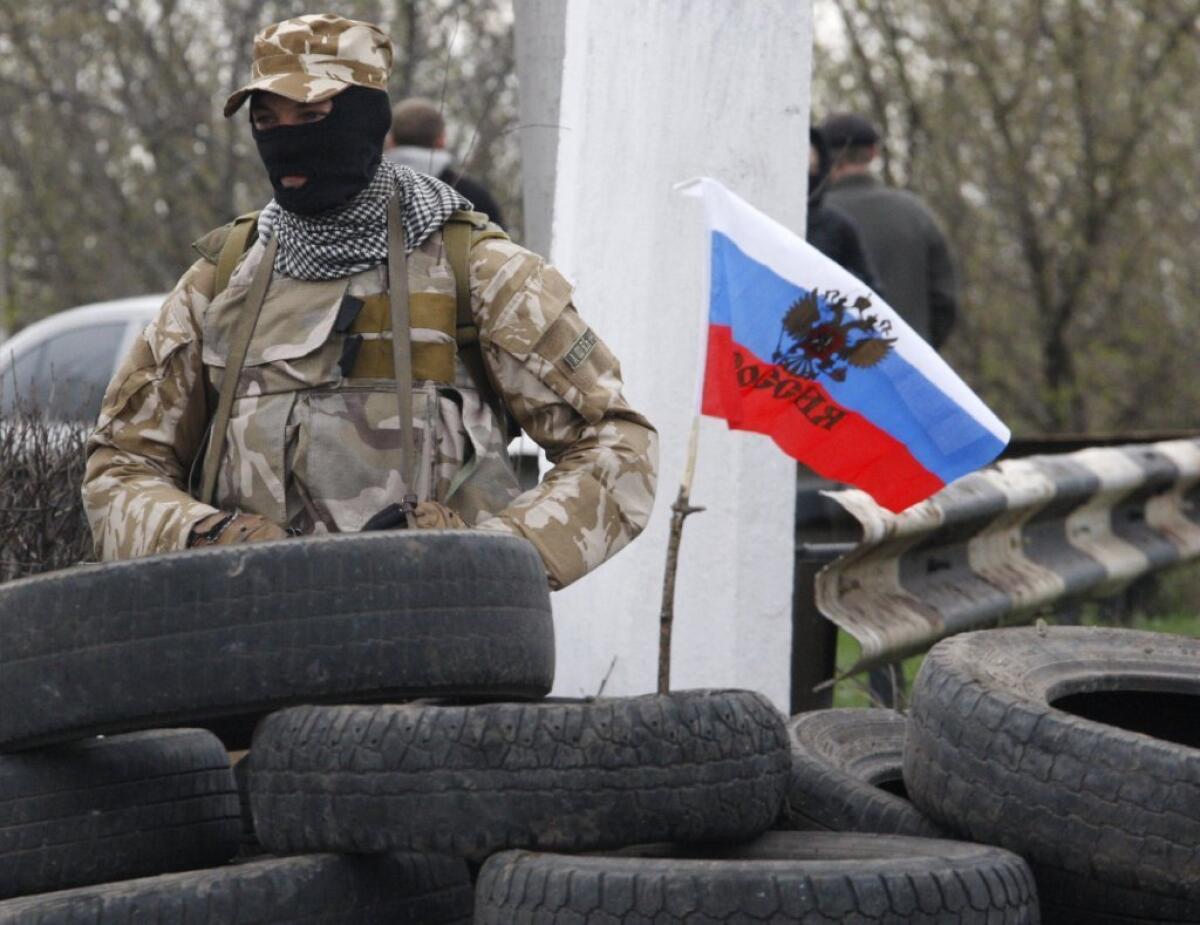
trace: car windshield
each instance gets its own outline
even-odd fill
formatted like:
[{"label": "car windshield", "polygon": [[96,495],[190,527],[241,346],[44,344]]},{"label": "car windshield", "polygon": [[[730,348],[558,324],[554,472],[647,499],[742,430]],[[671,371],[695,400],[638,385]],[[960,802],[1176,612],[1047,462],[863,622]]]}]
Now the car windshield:
[{"label": "car windshield", "polygon": [[77,328],[65,331],[21,354],[4,374],[0,386],[0,413],[11,414],[19,410],[65,421],[94,421],[98,416],[102,397],[112,373],[115,358],[126,328],[126,323],[119,322]]}]

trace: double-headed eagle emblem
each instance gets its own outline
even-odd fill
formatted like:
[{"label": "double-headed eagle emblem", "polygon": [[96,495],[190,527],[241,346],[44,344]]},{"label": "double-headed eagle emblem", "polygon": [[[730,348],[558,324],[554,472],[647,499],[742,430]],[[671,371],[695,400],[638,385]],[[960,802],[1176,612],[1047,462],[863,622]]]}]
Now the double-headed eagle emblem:
[{"label": "double-headed eagle emblem", "polygon": [[820,294],[814,289],[795,302],[784,317],[778,342],[772,360],[796,377],[813,380],[822,374],[837,382],[845,381],[848,367],[869,368],[884,360],[896,339],[885,336],[891,332],[891,323],[866,313],[871,306],[870,298],[862,294],[850,305],[847,298],[835,289]]}]

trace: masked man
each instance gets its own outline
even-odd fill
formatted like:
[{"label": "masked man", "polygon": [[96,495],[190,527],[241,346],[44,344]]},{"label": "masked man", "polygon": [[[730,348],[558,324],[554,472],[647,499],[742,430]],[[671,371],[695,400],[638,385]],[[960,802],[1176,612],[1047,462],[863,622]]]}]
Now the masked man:
[{"label": "masked man", "polygon": [[[249,101],[250,127],[275,193],[266,208],[210,233],[195,244],[199,255],[125,360],[108,388],[97,427],[89,441],[84,500],[101,559],[119,559],[198,546],[387,527],[470,527],[526,537],[539,550],[553,587],[566,586],[612,555],[642,531],[651,510],[656,477],[657,438],[653,427],[624,401],[618,361],[574,310],[569,283],[537,256],[513,244],[447,185],[381,158],[391,112],[385,88],[394,53],[390,40],[373,25],[326,14],[299,17],[268,27],[255,38],[253,79],[225,103],[227,118]],[[506,456],[510,418],[544,448],[554,467],[537,487],[521,495]]]}]

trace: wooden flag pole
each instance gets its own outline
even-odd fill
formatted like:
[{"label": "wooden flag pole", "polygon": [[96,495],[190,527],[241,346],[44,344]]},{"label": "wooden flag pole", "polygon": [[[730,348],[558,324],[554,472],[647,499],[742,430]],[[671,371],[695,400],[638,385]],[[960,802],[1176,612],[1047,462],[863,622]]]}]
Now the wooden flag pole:
[{"label": "wooden flag pole", "polygon": [[672,506],[672,518],[667,552],[660,620],[660,638],[658,672],[658,693],[667,693],[670,688],[671,643],[674,612],[674,599],[678,559],[684,522],[690,514],[705,511],[704,507],[690,505],[690,493],[696,462],[700,416],[696,415],[692,424],[684,473],[677,498]]}]

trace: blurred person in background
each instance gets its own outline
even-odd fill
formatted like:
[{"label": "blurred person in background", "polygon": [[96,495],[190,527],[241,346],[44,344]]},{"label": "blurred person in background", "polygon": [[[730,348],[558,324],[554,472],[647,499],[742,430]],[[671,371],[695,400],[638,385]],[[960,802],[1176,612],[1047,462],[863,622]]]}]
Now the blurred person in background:
[{"label": "blurred person in background", "polygon": [[[806,236],[808,241],[825,255],[852,273],[886,299],[872,268],[854,221],[845,213],[827,203],[826,195],[833,159],[823,136],[817,128],[811,127],[810,134]],[[797,476],[795,497],[795,539],[798,544],[832,542],[842,539],[843,526],[846,516],[840,505],[823,495],[823,491],[843,486],[824,478],[802,463],[797,463]]]},{"label": "blurred person in background", "polygon": [[874,125],[863,116],[849,113],[831,114],[819,127],[834,157],[825,202],[850,216],[856,225],[881,286],[881,294],[921,337],[938,349],[944,344],[955,324],[958,307],[957,283],[949,246],[935,216],[922,199],[912,192],[887,186],[873,174],[872,166],[880,151],[880,136]]},{"label": "blurred person in background", "polygon": [[[854,221],[847,214],[825,202],[832,157],[820,131],[814,127],[810,129],[806,236],[809,242],[825,255],[849,271],[886,299],[872,268]],[[819,492],[837,486],[801,463],[797,465],[796,518],[797,539],[802,542],[826,542],[840,511],[840,507]]]},{"label": "blurred person in background", "polygon": [[855,223],[845,212],[825,202],[832,159],[827,143],[819,130],[813,126],[810,130],[808,180],[808,201],[806,231],[807,240],[825,255],[852,273],[886,299],[886,294],[881,292]]},{"label": "blurred person in background", "polygon": [[501,211],[493,196],[482,184],[454,169],[455,158],[446,148],[446,129],[443,117],[438,107],[428,100],[411,97],[398,103],[393,107],[391,128],[385,143],[385,157],[394,163],[406,165],[412,169],[435,177],[454,188],[473,203],[475,210],[487,215],[492,222],[504,228]]}]

